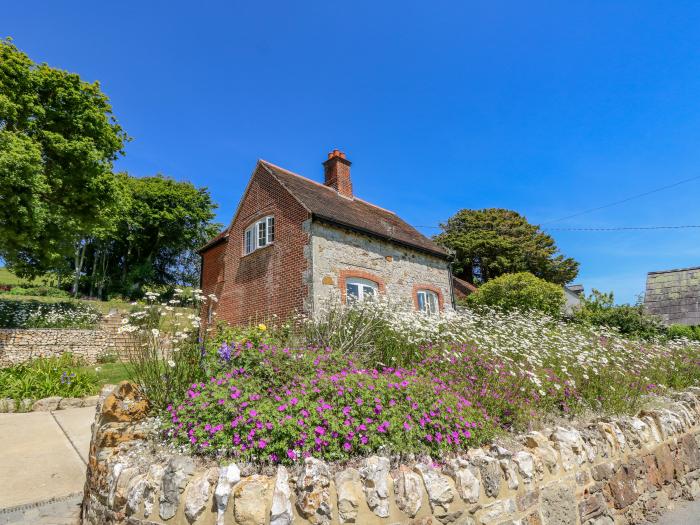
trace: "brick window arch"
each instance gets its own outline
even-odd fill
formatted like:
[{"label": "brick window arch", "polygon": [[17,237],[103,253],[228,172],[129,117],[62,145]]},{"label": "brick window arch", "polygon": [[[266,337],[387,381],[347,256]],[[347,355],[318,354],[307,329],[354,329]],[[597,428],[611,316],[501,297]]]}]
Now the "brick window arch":
[{"label": "brick window arch", "polygon": [[385,282],[378,276],[369,272],[360,270],[340,270],[338,280],[338,285],[340,289],[341,301],[345,304],[347,297],[347,284],[348,280],[353,278],[366,280],[376,284],[378,292],[381,295],[385,294]]},{"label": "brick window arch", "polygon": [[426,291],[434,293],[437,297],[438,301],[438,308],[440,312],[444,311],[444,300],[442,292],[440,288],[433,285],[425,284],[414,284],[412,293],[414,306],[416,310],[420,310],[419,297],[419,292]]}]

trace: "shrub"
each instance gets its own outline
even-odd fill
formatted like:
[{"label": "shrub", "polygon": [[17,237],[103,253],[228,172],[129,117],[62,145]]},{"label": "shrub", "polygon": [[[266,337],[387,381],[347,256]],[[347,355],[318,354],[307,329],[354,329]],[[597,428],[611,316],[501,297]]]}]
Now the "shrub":
[{"label": "shrub", "polygon": [[690,326],[677,324],[673,324],[668,327],[667,332],[668,337],[672,339],[679,338],[685,338],[693,340],[698,339],[696,330]]},{"label": "shrub", "polygon": [[527,272],[522,272],[513,274],[506,274],[491,280],[479,287],[476,292],[466,297],[470,305],[498,307],[507,310],[519,309],[540,311],[553,316],[560,315],[565,302],[563,289],[558,285],[550,283]]},{"label": "shrub", "polygon": [[574,311],[574,320],[580,322],[596,326],[607,326],[617,330],[624,335],[648,339],[663,335],[666,331],[660,320],[646,312],[641,301],[634,305],[625,304],[619,305],[614,305],[614,297],[612,293],[602,293],[594,289],[590,296],[583,298],[580,307]]},{"label": "shrub", "polygon": [[64,298],[70,297],[69,293],[61,289],[49,286],[33,286],[26,285],[22,286],[13,286],[7,293],[8,295],[27,296],[55,297]]},{"label": "shrub", "polygon": [[39,399],[52,396],[71,397],[80,397],[93,394],[98,390],[98,379],[95,374],[81,369],[84,363],[66,352],[59,357],[47,358],[38,358],[31,361],[6,368],[0,370],[0,397],[6,397],[18,400],[27,398],[32,399]]},{"label": "shrub", "polygon": [[149,304],[135,307],[123,323],[119,330],[130,335],[130,342],[127,349],[128,355],[127,369],[129,376],[143,391],[148,398],[152,407],[156,409],[163,409],[169,401],[181,395],[191,383],[202,378],[204,370],[202,361],[203,349],[198,337],[199,327],[199,319],[196,306],[202,298],[197,292],[195,299],[195,308],[187,314],[180,307],[183,301],[176,297],[165,303],[159,304],[155,302],[158,296],[156,292],[146,292]]},{"label": "shrub", "polygon": [[0,328],[95,328],[103,315],[92,306],[77,302],[69,301],[50,303],[31,301],[0,300]]}]

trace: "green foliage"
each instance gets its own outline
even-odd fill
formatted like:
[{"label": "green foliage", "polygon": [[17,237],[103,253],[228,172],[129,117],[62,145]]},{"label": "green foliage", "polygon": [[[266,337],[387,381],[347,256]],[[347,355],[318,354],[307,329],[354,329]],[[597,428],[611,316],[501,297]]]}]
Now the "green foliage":
[{"label": "green foliage", "polygon": [[6,368],[0,370],[0,397],[5,397],[17,400],[26,399],[39,399],[52,396],[71,397],[82,397],[96,393],[98,386],[98,379],[94,371],[86,370],[82,361],[67,353],[59,357],[45,358],[38,358],[31,361]]},{"label": "green foliage", "polygon": [[673,324],[668,327],[667,332],[668,337],[672,339],[679,338],[686,338],[692,340],[700,340],[700,326],[691,327],[691,326],[677,324]]},{"label": "green foliage", "polygon": [[479,210],[463,209],[441,225],[443,232],[435,237],[435,241],[455,253],[454,275],[473,283],[483,283],[507,273],[529,272],[544,280],[562,285],[574,279],[578,273],[579,263],[558,253],[558,249],[552,237],[544,232],[537,226],[531,224],[517,212],[503,209],[492,208]]},{"label": "green foliage", "polygon": [[526,272],[502,275],[489,281],[478,288],[476,292],[467,297],[467,303],[476,306],[488,306],[501,308],[505,310],[521,309],[526,310],[536,310],[557,317],[561,314],[565,301],[564,293],[562,287],[546,281]]},{"label": "green foliage", "polygon": [[646,312],[641,301],[634,305],[615,305],[613,293],[603,293],[594,289],[588,297],[583,297],[580,307],[575,310],[574,315],[575,321],[595,326],[605,326],[617,329],[623,335],[648,339],[665,334],[665,329],[660,320]]},{"label": "green foliage", "polygon": [[72,301],[52,302],[0,300],[0,328],[95,328],[102,316],[98,309],[86,304]]},{"label": "green foliage", "polygon": [[67,298],[71,296],[65,291],[54,287],[46,286],[38,286],[15,286],[5,294],[10,295],[43,297],[50,297]]},{"label": "green foliage", "polygon": [[104,222],[115,201],[116,181],[112,171],[112,163],[121,152],[127,137],[114,118],[109,102],[97,83],[85,83],[78,75],[33,62],[9,40],[0,41],[0,203],[0,255],[20,276],[37,276],[61,266],[61,261],[73,254],[77,240]]}]

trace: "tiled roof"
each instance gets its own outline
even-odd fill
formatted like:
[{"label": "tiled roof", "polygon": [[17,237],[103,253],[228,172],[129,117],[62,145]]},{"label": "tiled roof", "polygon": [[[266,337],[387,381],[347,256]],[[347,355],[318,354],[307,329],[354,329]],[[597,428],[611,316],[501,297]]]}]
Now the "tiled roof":
[{"label": "tiled roof", "polygon": [[229,229],[228,227],[222,231],[197,250],[199,254],[215,246],[221,242],[225,242],[228,237]]},{"label": "tiled roof", "polygon": [[261,159],[260,163],[266,169],[316,218],[365,233],[443,257],[448,256],[446,251],[400,218],[396,214],[355,197],[351,199],[338,194],[334,189],[291,172]]}]

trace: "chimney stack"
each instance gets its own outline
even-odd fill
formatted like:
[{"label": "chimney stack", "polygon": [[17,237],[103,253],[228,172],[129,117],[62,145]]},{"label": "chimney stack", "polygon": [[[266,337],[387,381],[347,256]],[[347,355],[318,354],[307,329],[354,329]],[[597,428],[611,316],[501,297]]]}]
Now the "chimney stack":
[{"label": "chimney stack", "polygon": [[336,149],[328,154],[328,159],[323,163],[325,178],[324,184],[336,190],[341,195],[348,198],[353,198],[351,178],[350,180],[350,170],[351,162],[347,160],[345,154]]}]

